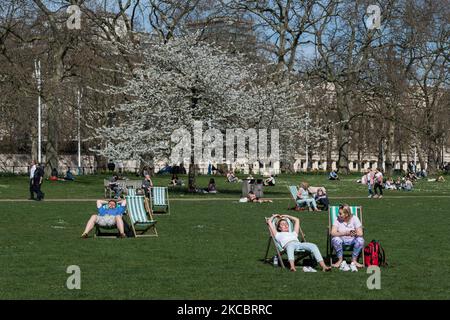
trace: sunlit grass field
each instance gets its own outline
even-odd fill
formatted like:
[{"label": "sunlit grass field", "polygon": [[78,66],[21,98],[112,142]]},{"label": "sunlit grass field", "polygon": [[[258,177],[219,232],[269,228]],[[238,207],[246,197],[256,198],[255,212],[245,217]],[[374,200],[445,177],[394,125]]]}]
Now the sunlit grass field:
[{"label": "sunlit grass field", "polygon": [[[28,201],[28,177],[0,177],[0,210],[2,217],[0,237],[0,299],[296,299],[450,299],[450,183],[419,181],[412,192],[386,191],[384,199],[368,199],[365,186],[356,183],[358,176],[343,177],[342,181],[328,181],[325,175],[282,175],[277,178],[277,187],[265,187],[265,197],[274,199],[274,203],[238,203],[241,193],[241,184],[227,184],[224,177],[214,176],[219,194],[188,194],[184,188],[170,189],[171,215],[156,215],[159,237],[134,239],[79,239],[88,217],[95,212],[95,200],[103,197],[103,175],[78,177],[75,182],[45,182],[42,189],[47,194],[43,202]],[[312,186],[326,186],[332,204],[346,203],[363,206],[366,243],[377,238],[386,250],[389,267],[381,269],[381,290],[369,290],[366,285],[368,275],[363,269],[356,273],[345,272],[317,273],[290,272],[262,262],[268,239],[268,231],[263,218],[274,213],[286,213],[300,217],[307,241],[317,244],[324,256],[326,248],[327,213],[299,212],[286,209],[291,205],[287,185],[308,181]],[[81,268],[81,290],[70,290],[66,288],[67,268],[72,264]],[[167,186],[170,176],[164,175],[153,178],[155,185]],[[197,183],[199,187],[206,187],[210,176],[200,176]],[[140,179],[130,174],[129,179]]]}]

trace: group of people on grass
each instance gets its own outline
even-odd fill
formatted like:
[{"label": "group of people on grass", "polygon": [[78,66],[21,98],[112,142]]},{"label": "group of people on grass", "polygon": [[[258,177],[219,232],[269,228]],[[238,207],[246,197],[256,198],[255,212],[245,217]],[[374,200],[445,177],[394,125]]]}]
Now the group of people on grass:
[{"label": "group of people on grass", "polygon": [[[352,214],[350,208],[347,204],[339,205],[339,214],[331,229],[331,244],[336,252],[337,260],[332,267],[339,268],[344,271],[356,271],[364,266],[358,262],[358,258],[364,246],[364,242],[362,225],[358,217]],[[298,238],[300,229],[300,220],[296,217],[289,215],[282,215],[276,214],[271,217],[266,219],[266,221],[274,238],[287,253],[289,263],[291,271],[296,271],[295,258],[295,250],[305,250],[311,252],[317,262],[324,271],[331,271],[331,266],[326,265],[322,256],[316,244],[305,242],[300,242]],[[352,246],[352,255],[350,267],[344,262],[343,255],[343,250],[344,246]],[[294,223],[293,231],[290,230],[288,218]],[[271,222],[274,218],[278,219],[275,227]]]},{"label": "group of people on grass", "polygon": [[69,166],[63,178],[60,178],[58,172],[56,168],[53,168],[51,172],[50,176],[48,180],[53,181],[74,181],[75,179],[70,167]]}]

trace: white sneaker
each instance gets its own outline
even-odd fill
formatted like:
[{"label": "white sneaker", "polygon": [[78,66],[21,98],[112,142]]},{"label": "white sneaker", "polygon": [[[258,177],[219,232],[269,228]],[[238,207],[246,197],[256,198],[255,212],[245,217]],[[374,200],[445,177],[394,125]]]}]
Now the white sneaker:
[{"label": "white sneaker", "polygon": [[372,195],[369,195],[368,198],[372,198]]},{"label": "white sneaker", "polygon": [[350,271],[350,268],[346,262],[347,261],[343,261],[340,266],[340,270],[343,271]]},{"label": "white sneaker", "polygon": [[358,272],[358,269],[355,263],[353,261],[350,265],[351,272]]},{"label": "white sneaker", "polygon": [[303,269],[304,272],[316,272],[318,271],[313,268],[309,266],[304,266]]}]

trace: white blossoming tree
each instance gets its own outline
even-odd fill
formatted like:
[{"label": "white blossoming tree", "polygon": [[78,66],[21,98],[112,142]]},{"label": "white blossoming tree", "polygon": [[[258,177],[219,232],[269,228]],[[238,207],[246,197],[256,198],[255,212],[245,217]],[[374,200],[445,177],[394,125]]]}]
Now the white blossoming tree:
[{"label": "white blossoming tree", "polygon": [[[165,43],[154,43],[138,50],[142,57],[123,87],[109,89],[108,93],[124,96],[126,102],[113,107],[112,111],[116,114],[116,125],[97,128],[97,137],[107,141],[103,149],[97,151],[102,155],[115,160],[152,158],[157,159],[168,158],[174,144],[171,138],[175,130],[181,129],[191,130],[196,120],[224,133],[228,129],[240,128],[269,129],[280,129],[280,134],[289,136],[292,130],[302,131],[303,127],[301,106],[296,94],[288,91],[292,88],[259,79],[257,73],[261,74],[261,65],[257,67],[244,62],[239,56],[232,56],[209,44],[198,41],[196,35],[190,35],[185,37],[172,39]],[[189,179],[189,189],[195,189],[195,178],[196,172],[192,150],[190,154]]]}]

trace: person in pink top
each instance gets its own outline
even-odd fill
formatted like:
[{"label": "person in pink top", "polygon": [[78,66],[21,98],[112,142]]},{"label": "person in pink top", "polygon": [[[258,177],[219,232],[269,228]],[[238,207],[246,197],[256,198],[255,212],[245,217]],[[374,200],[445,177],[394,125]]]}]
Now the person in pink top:
[{"label": "person in pink top", "polygon": [[377,168],[374,172],[374,188],[375,194],[374,198],[382,198],[383,196],[383,190],[384,180],[383,175],[381,171],[381,169]]},{"label": "person in pink top", "polygon": [[371,169],[367,169],[366,178],[368,189],[368,194],[369,192],[368,198],[372,198],[373,196],[373,188],[374,184],[375,172]]},{"label": "person in pink top", "polygon": [[351,264],[358,268],[362,268],[364,266],[358,263],[358,257],[364,247],[364,242],[362,225],[358,217],[352,214],[349,206],[345,204],[339,207],[339,214],[332,227],[331,234],[332,239],[331,240],[332,245],[335,250],[338,260],[333,266],[335,267],[339,267],[343,261],[343,245],[353,245],[352,260]]}]

